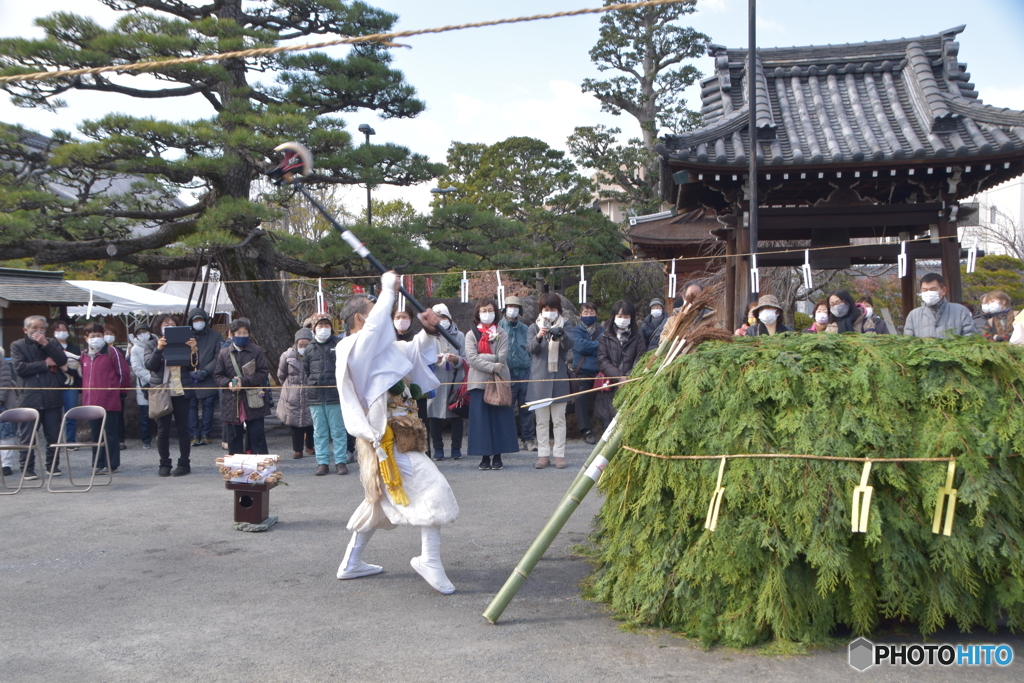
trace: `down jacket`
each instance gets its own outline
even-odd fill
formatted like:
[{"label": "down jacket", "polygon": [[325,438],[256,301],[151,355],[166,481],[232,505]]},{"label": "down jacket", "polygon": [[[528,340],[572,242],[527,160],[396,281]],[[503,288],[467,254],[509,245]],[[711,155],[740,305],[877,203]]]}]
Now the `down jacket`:
[{"label": "down jacket", "polygon": [[304,428],[313,425],[306,390],[301,387],[306,386],[306,377],[304,359],[293,346],[287,350],[280,356],[277,377],[281,385],[280,399],[276,408],[276,414],[282,423],[291,427]]},{"label": "down jacket", "polygon": [[131,375],[130,368],[123,354],[117,348],[105,343],[94,357],[87,352],[82,354],[80,359],[83,390],[81,405],[101,406],[108,412],[122,412],[121,397],[127,395],[131,385]]}]

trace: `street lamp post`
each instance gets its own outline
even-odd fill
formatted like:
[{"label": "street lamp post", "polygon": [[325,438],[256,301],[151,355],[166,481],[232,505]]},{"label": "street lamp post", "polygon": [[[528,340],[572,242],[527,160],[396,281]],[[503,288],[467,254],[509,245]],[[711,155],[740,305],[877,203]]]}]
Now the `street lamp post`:
[{"label": "street lamp post", "polygon": [[[368,226],[372,226],[372,215],[371,192],[371,184],[367,178],[366,186],[367,192],[367,222]],[[365,137],[365,143],[368,147],[370,143],[370,136],[375,135],[375,131],[369,124],[360,124],[358,127],[358,131],[364,133]]]},{"label": "street lamp post", "polygon": [[447,196],[450,194],[458,191],[458,189],[454,187],[448,187],[446,188],[433,188],[429,191],[432,193],[441,195],[443,200],[443,207],[447,207]]}]

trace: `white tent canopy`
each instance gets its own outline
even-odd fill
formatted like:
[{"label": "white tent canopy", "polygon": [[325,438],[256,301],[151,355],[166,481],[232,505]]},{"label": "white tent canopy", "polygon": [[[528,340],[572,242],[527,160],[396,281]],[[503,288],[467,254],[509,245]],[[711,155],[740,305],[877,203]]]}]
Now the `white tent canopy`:
[{"label": "white tent canopy", "polygon": [[[148,316],[160,313],[182,313],[186,305],[185,298],[168,293],[149,289],[128,283],[120,282],[77,280],[68,280],[69,283],[84,290],[93,292],[112,302],[113,306],[92,306],[92,313],[102,315],[121,315]],[[74,306],[67,309],[69,315],[85,316],[89,306]]]},{"label": "white tent canopy", "polygon": [[[215,309],[217,313],[223,313],[232,314],[235,309],[224,286],[218,282],[212,281],[207,284],[207,294],[205,306],[207,312],[212,314],[214,309],[213,300],[215,293],[217,297]],[[155,291],[176,296],[186,301],[193,286],[192,281],[168,281]],[[196,282],[194,291],[192,295],[192,307],[195,307],[202,286],[202,282]]]}]

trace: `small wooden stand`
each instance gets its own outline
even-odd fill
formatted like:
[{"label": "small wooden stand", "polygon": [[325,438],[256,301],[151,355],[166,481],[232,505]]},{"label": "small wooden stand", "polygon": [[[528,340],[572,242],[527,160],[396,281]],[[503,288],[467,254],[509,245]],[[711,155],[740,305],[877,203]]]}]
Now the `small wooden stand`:
[{"label": "small wooden stand", "polygon": [[234,491],[234,520],[236,529],[250,531],[264,531],[277,521],[277,517],[271,517],[269,513],[269,492],[278,483],[266,484],[251,484],[226,481],[225,485],[227,489]]}]

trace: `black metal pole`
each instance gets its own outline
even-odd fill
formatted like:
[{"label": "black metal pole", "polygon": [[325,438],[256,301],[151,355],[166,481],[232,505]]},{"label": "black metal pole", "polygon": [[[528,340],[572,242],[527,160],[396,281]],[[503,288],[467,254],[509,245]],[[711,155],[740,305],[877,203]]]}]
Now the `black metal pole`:
[{"label": "black metal pole", "polygon": [[[372,210],[371,187],[369,180],[367,180],[366,189],[367,187],[367,223],[368,227],[372,227]],[[369,146],[370,140],[370,133],[366,131],[365,135],[366,141],[366,145]]]},{"label": "black metal pole", "polygon": [[756,104],[756,0],[749,0],[748,31],[748,123],[749,145],[749,194],[748,223],[750,252],[755,255],[758,251],[758,194],[757,167]]},{"label": "black metal pole", "polygon": [[[342,238],[354,251],[365,259],[382,274],[389,271],[353,233],[335,220],[328,212],[308,191],[300,181],[292,183],[298,190],[339,232]],[[414,308],[421,314],[427,309],[420,303],[400,285],[399,291]],[[437,331],[456,349],[462,348],[455,337],[441,327]]]}]

